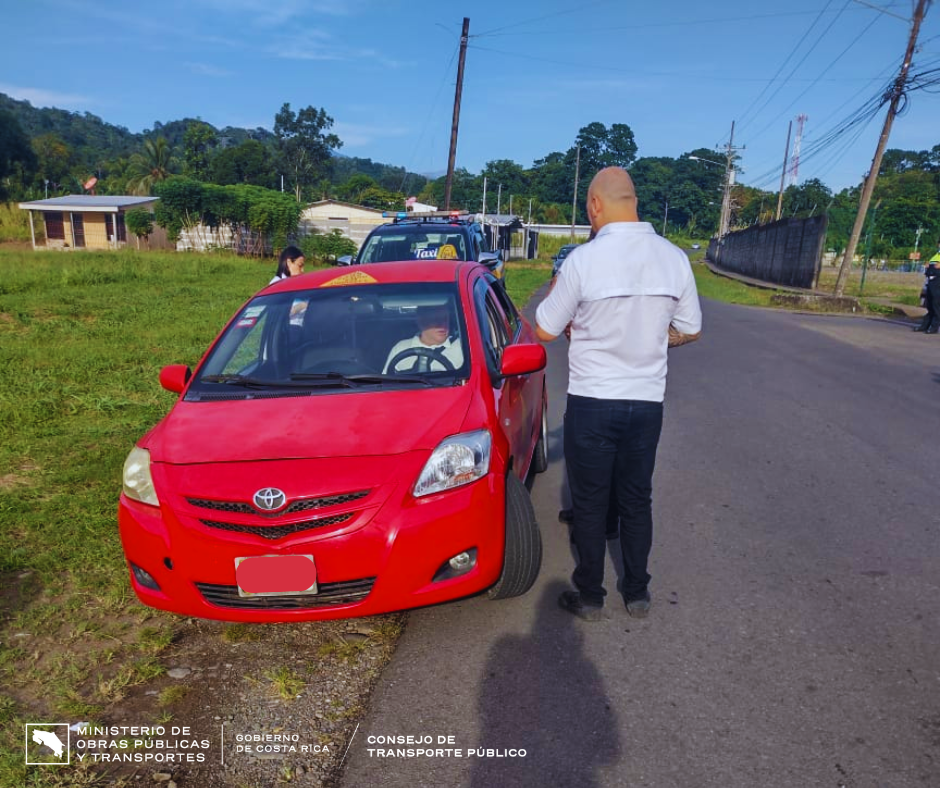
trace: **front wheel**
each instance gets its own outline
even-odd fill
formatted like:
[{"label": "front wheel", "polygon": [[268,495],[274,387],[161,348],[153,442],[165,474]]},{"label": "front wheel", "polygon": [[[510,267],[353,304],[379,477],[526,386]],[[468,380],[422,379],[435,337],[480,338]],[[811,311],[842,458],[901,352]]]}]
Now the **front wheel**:
[{"label": "front wheel", "polygon": [[528,491],[520,480],[510,471],[506,480],[505,531],[505,545],[503,569],[499,581],[487,592],[490,599],[504,599],[522,595],[530,589],[539,574],[542,556],[542,542],[538,524]]}]

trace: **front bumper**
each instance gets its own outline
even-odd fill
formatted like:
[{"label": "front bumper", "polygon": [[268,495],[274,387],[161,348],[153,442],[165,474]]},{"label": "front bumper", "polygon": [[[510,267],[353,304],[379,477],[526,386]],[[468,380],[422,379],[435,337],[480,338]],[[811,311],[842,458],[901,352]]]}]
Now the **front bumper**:
[{"label": "front bumper", "polygon": [[[121,496],[118,516],[121,539],[128,562],[147,571],[159,586],[159,591],[143,586],[131,572],[131,582],[140,601],[152,607],[199,618],[246,622],[278,622],[356,617],[439,603],[477,593],[496,583],[502,570],[504,548],[505,482],[498,472],[460,488],[417,499],[398,483],[370,492],[365,498],[329,508],[321,517],[327,525],[268,539],[251,532],[226,530],[194,516],[185,506],[169,505],[161,494],[161,507],[151,507]],[[239,597],[235,577],[235,558],[246,556],[313,554],[320,592],[316,595]],[[434,582],[435,575],[451,557],[476,547],[476,564],[463,575]],[[232,514],[221,520],[246,519]]]}]

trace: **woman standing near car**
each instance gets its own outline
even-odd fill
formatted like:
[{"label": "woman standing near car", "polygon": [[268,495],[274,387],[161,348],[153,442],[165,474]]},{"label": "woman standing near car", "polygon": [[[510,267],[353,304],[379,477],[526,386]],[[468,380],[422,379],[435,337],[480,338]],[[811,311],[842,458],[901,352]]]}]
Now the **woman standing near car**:
[{"label": "woman standing near car", "polygon": [[279,263],[275,275],[268,284],[273,284],[278,281],[288,278],[292,276],[297,276],[303,273],[305,262],[303,252],[295,246],[286,246],[279,256]]}]

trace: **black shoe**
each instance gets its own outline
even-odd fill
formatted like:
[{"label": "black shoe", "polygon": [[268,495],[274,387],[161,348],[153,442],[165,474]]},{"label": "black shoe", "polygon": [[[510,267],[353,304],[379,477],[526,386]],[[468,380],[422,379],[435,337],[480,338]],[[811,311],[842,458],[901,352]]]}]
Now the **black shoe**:
[{"label": "black shoe", "polygon": [[583,601],[579,592],[570,590],[562,593],[558,601],[561,608],[573,614],[586,621],[594,622],[603,620],[605,618],[602,606],[585,604]]},{"label": "black shoe", "polygon": [[559,511],[558,516],[559,521],[566,524],[572,524],[574,521],[574,513],[573,509],[563,509]]},{"label": "black shoe", "polygon": [[914,328],[911,330],[914,332],[924,332],[928,329],[924,326],[918,326]]},{"label": "black shoe", "polygon": [[625,600],[627,612],[632,618],[644,618],[648,615],[651,605],[651,595],[648,589],[643,597],[631,600]]},{"label": "black shoe", "polygon": [[926,329],[924,333],[927,334],[937,334],[940,329],[939,329],[935,327],[934,328],[930,328]]}]

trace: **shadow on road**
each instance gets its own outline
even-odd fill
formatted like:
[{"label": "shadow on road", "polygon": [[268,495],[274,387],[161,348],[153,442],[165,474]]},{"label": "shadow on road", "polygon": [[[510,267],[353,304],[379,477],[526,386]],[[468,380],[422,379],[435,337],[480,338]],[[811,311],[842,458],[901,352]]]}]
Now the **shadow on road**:
[{"label": "shadow on road", "polygon": [[[480,747],[507,754],[503,757],[475,757],[472,766],[470,786],[477,788],[536,786],[575,786],[589,788],[600,785],[599,769],[618,760],[620,753],[617,720],[600,675],[584,651],[584,629],[601,625],[581,621],[557,607],[557,598],[567,586],[559,581],[548,584],[537,603],[538,615],[531,633],[503,637],[494,645],[488,657],[478,709],[481,722]],[[526,757],[511,757],[506,750],[525,749]]]}]

